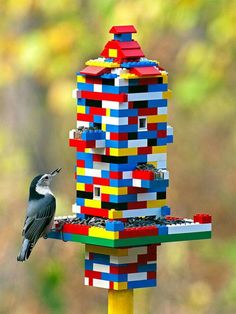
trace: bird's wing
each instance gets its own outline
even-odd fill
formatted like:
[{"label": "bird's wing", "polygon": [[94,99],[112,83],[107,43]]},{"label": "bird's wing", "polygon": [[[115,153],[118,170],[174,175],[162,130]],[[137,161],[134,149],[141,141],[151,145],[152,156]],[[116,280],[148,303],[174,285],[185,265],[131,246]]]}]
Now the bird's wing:
[{"label": "bird's wing", "polygon": [[34,206],[34,215],[27,216],[23,230],[23,234],[25,238],[30,240],[32,243],[36,243],[50,223],[55,213],[56,206],[56,202],[55,198],[51,195],[47,195],[37,203]]}]

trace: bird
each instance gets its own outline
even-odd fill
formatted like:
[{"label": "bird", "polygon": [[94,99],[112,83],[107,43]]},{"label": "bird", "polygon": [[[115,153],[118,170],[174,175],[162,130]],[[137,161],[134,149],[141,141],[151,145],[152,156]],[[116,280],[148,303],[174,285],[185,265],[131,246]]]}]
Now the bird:
[{"label": "bird", "polygon": [[34,178],[30,184],[28,206],[26,211],[26,215],[25,222],[23,228],[22,234],[23,238],[21,249],[17,257],[17,261],[23,262],[27,260],[31,254],[32,250],[40,237],[47,237],[47,234],[52,226],[56,209],[56,199],[54,195],[50,189],[50,184],[54,176],[56,176],[61,170],[61,168],[57,168],[57,169],[48,174],[39,175]]}]

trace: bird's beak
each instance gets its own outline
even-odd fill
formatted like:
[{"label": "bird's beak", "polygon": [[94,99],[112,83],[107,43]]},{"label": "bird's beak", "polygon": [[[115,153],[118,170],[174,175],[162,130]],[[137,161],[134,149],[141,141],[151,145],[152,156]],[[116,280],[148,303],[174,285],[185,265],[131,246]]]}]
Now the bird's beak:
[{"label": "bird's beak", "polygon": [[57,168],[57,169],[51,172],[51,176],[55,176],[56,175],[60,172],[62,168]]}]

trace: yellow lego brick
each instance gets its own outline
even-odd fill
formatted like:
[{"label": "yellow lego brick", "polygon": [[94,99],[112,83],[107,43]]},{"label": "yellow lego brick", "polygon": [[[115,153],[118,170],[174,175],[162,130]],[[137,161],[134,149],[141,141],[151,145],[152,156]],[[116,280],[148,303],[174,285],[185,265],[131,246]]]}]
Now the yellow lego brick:
[{"label": "yellow lego brick", "polygon": [[110,155],[113,156],[128,156],[135,155],[139,154],[137,152],[137,148],[110,148]]},{"label": "yellow lego brick", "polygon": [[[128,289],[128,284],[127,282],[114,282],[113,289],[116,290],[124,290]],[[113,291],[111,290],[110,290],[108,291]],[[128,291],[130,290],[126,290]]]},{"label": "yellow lego brick", "polygon": [[128,73],[121,73],[120,76],[120,78],[125,79],[133,79],[138,78],[140,77],[134,74]]},{"label": "yellow lego brick", "polygon": [[80,113],[85,114],[86,112],[86,107],[84,106],[77,105],[77,113]]},{"label": "yellow lego brick", "polygon": [[164,200],[153,200],[147,201],[147,208],[157,208],[155,207],[159,208],[166,205],[166,199],[162,199]]},{"label": "yellow lego brick", "polygon": [[117,187],[105,186],[101,186],[101,193],[105,194],[116,195],[126,195],[128,192],[128,188],[126,187]]},{"label": "yellow lego brick", "polygon": [[77,182],[76,185],[76,190],[83,191],[85,191],[85,185],[86,184]]},{"label": "yellow lego brick", "polygon": [[147,116],[147,119],[148,123],[156,123],[163,122],[167,122],[167,116],[166,114],[163,114],[159,115],[153,115]]},{"label": "yellow lego brick", "polygon": [[77,167],[76,170],[76,174],[79,175],[85,175],[85,168],[83,168]]},{"label": "yellow lego brick", "polygon": [[155,154],[162,153],[166,153],[167,151],[167,146],[166,145],[164,146],[153,146],[152,149],[152,153]]},{"label": "yellow lego brick", "polygon": [[162,75],[163,79],[163,84],[167,84],[168,82],[168,75],[169,74],[165,73]]},{"label": "yellow lego brick", "polygon": [[97,66],[111,68],[116,68],[120,66],[120,64],[116,62],[106,62],[99,59],[93,59],[95,60],[90,60],[86,62],[86,65],[93,66]]},{"label": "yellow lego brick", "polygon": [[93,226],[89,228],[89,236],[102,238],[107,239],[112,239],[112,240],[120,238],[119,237],[119,231],[108,231],[103,228],[94,226]]},{"label": "yellow lego brick", "polygon": [[84,206],[96,208],[101,208],[101,200],[91,199],[84,199],[84,204],[85,204]]},{"label": "yellow lego brick", "polygon": [[106,111],[106,116],[110,116],[110,108],[107,108]]},{"label": "yellow lego brick", "polygon": [[78,75],[77,76],[77,82],[81,83],[85,83],[86,82],[86,78],[84,76]]},{"label": "yellow lego brick", "polygon": [[101,126],[102,131],[106,132],[106,124],[102,124],[102,128]]},{"label": "yellow lego brick", "polygon": [[118,219],[123,217],[123,215],[122,211],[118,211],[114,209],[110,209],[112,210],[109,210],[108,214],[108,218],[111,219]]},{"label": "yellow lego brick", "polygon": [[94,245],[90,245],[86,244],[85,246],[86,252],[90,252],[95,253],[108,255],[117,256],[128,256],[128,248],[117,248],[103,247]]},{"label": "yellow lego brick", "polygon": [[117,49],[109,49],[109,53],[108,51],[109,55],[109,57],[116,58],[117,56]]},{"label": "yellow lego brick", "polygon": [[163,97],[163,99],[167,99],[171,98],[172,94],[172,92],[173,91],[170,90],[166,91],[162,93]]}]

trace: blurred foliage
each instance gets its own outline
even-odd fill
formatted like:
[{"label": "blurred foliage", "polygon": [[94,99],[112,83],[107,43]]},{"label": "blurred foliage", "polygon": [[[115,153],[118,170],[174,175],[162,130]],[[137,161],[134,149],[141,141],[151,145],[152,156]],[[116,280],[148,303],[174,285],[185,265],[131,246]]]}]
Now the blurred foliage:
[{"label": "blurred foliage", "polygon": [[170,86],[173,91],[173,98],[170,102],[170,121],[175,129],[175,143],[169,147],[169,168],[172,174],[168,198],[174,214],[189,216],[196,212],[206,211],[214,216],[214,235],[212,240],[163,245],[159,250],[159,288],[136,291],[135,313],[215,314],[220,313],[228,314],[236,312],[236,273],[235,222],[234,215],[236,176],[236,108],[235,104],[236,42],[236,1],[218,0],[119,0],[61,0],[47,1],[19,0],[1,0],[0,5],[0,98],[1,102],[0,149],[1,176],[0,183],[0,244],[0,313],[6,314],[51,313],[106,313],[106,290],[83,287],[83,245],[40,240],[28,264],[15,263],[21,239],[21,230],[28,194],[28,185],[34,175],[62,165],[64,171],[56,180],[54,188],[58,201],[57,214],[69,214],[74,200],[74,181],[73,177],[74,151],[68,148],[68,130],[75,125],[75,107],[71,98],[71,91],[76,85],[75,72],[83,67],[85,61],[98,56],[109,37],[108,31],[112,25],[125,24],[134,24],[139,32],[135,37],[140,43],[147,57],[160,60],[162,66],[170,72]]}]

